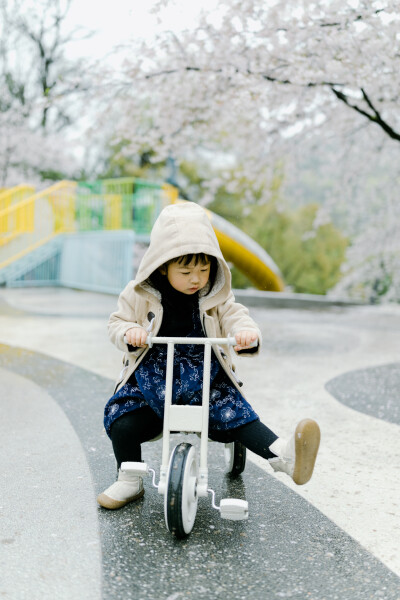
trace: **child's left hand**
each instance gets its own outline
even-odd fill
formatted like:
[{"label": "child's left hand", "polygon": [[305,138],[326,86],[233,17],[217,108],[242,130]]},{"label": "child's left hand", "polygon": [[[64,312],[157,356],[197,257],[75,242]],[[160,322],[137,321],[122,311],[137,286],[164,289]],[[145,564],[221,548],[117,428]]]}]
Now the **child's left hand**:
[{"label": "child's left hand", "polygon": [[235,335],[235,337],[237,344],[234,349],[237,353],[238,351],[250,348],[250,345],[258,339],[257,334],[253,331],[242,330]]}]

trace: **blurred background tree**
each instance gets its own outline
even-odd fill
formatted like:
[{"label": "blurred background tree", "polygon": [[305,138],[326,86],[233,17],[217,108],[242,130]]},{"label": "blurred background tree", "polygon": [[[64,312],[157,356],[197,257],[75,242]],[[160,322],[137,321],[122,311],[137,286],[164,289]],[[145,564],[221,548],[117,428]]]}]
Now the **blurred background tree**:
[{"label": "blurred background tree", "polygon": [[82,107],[83,95],[87,106],[89,89],[91,85],[89,65],[82,59],[70,59],[67,54],[70,44],[88,34],[77,28],[73,31],[66,33],[64,25],[72,0],[37,0],[33,3],[28,0],[0,0],[0,130],[2,142],[0,149],[0,184],[20,183],[22,178],[32,181],[50,180],[72,175],[79,166],[72,153],[73,145],[71,139],[66,147],[67,128],[77,124]]},{"label": "blurred background tree", "polygon": [[[179,23],[179,0],[161,0],[148,4],[158,20],[157,31],[145,38],[139,34],[118,48],[118,62],[72,57],[72,41],[87,34],[65,26],[73,0],[0,0],[0,166],[1,186],[27,181],[36,182],[62,177],[91,178],[129,175],[179,183],[181,194],[225,216],[260,242],[281,268],[288,284],[293,290],[337,294],[373,300],[400,300],[400,224],[399,183],[400,119],[398,108],[400,37],[400,16],[396,0],[337,0],[322,4],[284,0],[268,3],[257,0],[215,0],[215,9],[204,11],[200,4],[192,7],[197,17],[183,27]],[[176,18],[171,28],[165,16],[176,5]],[[91,28],[96,29],[97,12],[91,10]],[[238,285],[248,285],[234,273]],[[139,14],[132,8],[132,24]]]},{"label": "blurred background tree", "polygon": [[[212,202],[221,186],[228,186],[231,193],[245,176],[257,193],[243,197],[244,205],[270,203],[271,187],[264,185],[266,170],[271,180],[277,162],[281,162],[285,173],[283,194],[292,209],[315,201],[322,208],[325,231],[327,213],[349,243],[343,278],[334,292],[364,298],[400,299],[400,206],[397,200],[399,189],[400,118],[398,108],[400,37],[398,4],[393,0],[352,0],[315,3],[281,0],[272,3],[250,0],[244,4],[238,0],[218,0],[213,11],[202,11],[195,26],[161,32],[155,40],[139,44],[136,52],[131,51],[121,80],[116,131],[130,132],[131,150],[148,142],[154,153],[154,160],[164,160],[171,154],[179,164],[208,156],[211,163],[225,160],[228,167],[214,170],[215,176],[203,181],[202,204]],[[161,23],[173,0],[161,0],[156,6]],[[382,263],[385,267],[385,285],[375,285],[382,277]],[[322,222],[318,211],[314,225]],[[149,126],[143,126],[144,115]]]}]

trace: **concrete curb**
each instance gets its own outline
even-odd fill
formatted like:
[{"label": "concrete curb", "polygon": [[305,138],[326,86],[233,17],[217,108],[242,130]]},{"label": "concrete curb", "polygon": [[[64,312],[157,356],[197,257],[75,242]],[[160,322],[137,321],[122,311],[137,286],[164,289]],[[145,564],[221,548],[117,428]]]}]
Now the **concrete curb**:
[{"label": "concrete curb", "polygon": [[[72,288],[58,286],[56,287],[48,287],[0,288],[0,302],[2,314],[20,314],[27,313],[52,316],[99,317],[107,318],[112,311],[116,309],[118,294],[102,293],[90,291],[76,290]],[[367,303],[346,300],[319,295],[278,292],[270,292],[251,289],[234,289],[233,292],[237,301],[249,307],[303,309],[326,309],[337,307],[372,306]],[[89,300],[86,302],[82,301],[85,296]]]},{"label": "concrete curb", "polygon": [[333,298],[321,295],[280,292],[273,292],[245,289],[234,289],[233,292],[237,301],[252,307],[285,308],[294,308],[298,309],[317,308],[321,309],[335,307],[368,306],[368,303],[353,301],[349,301],[337,298]]}]

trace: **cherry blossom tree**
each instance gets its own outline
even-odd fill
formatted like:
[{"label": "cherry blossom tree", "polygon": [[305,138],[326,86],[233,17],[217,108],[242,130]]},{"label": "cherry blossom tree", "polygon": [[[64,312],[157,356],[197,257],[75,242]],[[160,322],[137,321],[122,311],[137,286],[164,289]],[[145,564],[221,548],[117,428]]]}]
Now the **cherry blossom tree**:
[{"label": "cherry blossom tree", "polygon": [[[383,295],[391,299],[400,299],[399,271],[400,253],[399,216],[396,209],[399,184],[400,117],[399,108],[400,17],[398,3],[393,0],[324,0],[317,2],[306,0],[220,0],[213,11],[201,13],[196,28],[161,32],[155,41],[132,48],[125,65],[124,78],[119,77],[115,121],[115,132],[132,142],[123,149],[128,152],[147,146],[154,151],[155,161],[171,156],[177,161],[200,154],[221,158],[218,165],[230,164],[225,176],[231,177],[231,164],[238,164],[237,180],[244,174],[258,190],[270,179],[277,163],[283,164],[288,190],[295,190],[295,182],[303,176],[301,168],[305,155],[313,152],[326,158],[320,169],[320,177],[332,182],[326,191],[315,226],[331,218],[339,218],[344,231],[353,240],[341,289],[368,298]],[[224,169],[218,169],[218,177],[211,176],[204,189],[204,204],[210,199],[224,176]],[[172,2],[164,1],[156,6],[161,22],[164,8]],[[269,185],[264,185],[265,195],[260,201],[268,201]],[[243,203],[252,201],[251,190]],[[228,182],[234,192],[235,179]]]},{"label": "cherry blossom tree", "polygon": [[64,49],[80,33],[74,32],[64,33],[64,22],[72,0],[0,0],[0,134],[2,142],[0,148],[0,175],[1,185],[13,185],[23,180],[40,181],[42,173],[52,171],[71,172],[74,162],[66,150],[65,138],[59,133],[77,119],[79,112],[77,105],[82,95],[88,88],[85,70],[80,62],[68,60]]}]

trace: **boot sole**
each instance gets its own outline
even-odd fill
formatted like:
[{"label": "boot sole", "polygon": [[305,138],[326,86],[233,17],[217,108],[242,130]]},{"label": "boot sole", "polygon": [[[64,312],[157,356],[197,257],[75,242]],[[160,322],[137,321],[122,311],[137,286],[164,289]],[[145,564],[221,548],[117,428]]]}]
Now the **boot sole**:
[{"label": "boot sole", "polygon": [[295,462],[293,474],[293,480],[298,485],[303,485],[309,481],[312,475],[320,443],[320,430],[318,424],[314,421],[310,419],[304,419],[297,425],[295,433]]},{"label": "boot sole", "polygon": [[121,508],[127,504],[133,501],[140,499],[144,494],[144,489],[140,490],[134,497],[132,497],[125,501],[119,501],[112,498],[103,493],[102,493],[97,497],[97,501],[99,505],[103,507],[111,510],[115,510]]}]

